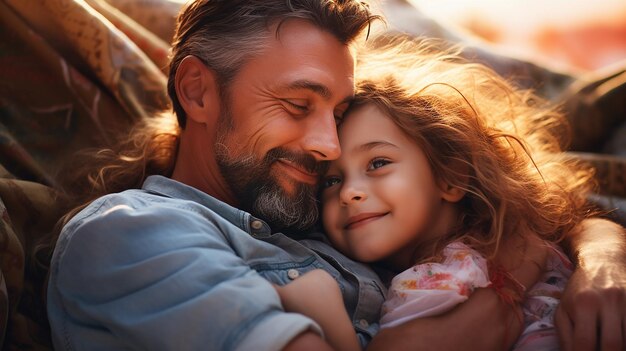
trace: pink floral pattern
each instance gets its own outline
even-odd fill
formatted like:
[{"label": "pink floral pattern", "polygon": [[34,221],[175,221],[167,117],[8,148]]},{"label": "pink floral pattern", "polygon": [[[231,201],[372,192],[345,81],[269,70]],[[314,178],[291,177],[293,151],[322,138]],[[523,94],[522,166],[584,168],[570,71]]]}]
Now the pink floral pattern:
[{"label": "pink floral pattern", "polygon": [[[465,301],[476,288],[490,286],[486,260],[476,251],[459,242],[454,242],[446,247],[443,253],[444,259],[442,263],[428,263],[416,265],[397,275],[392,281],[387,298],[382,308],[381,328],[392,327],[413,319],[438,315]],[[562,293],[574,268],[573,264],[558,247],[550,245],[550,254],[547,260],[544,274],[538,283],[528,290],[523,307],[525,327],[514,348],[515,351],[547,350],[558,350],[559,345],[553,319]]]},{"label": "pink floral pattern", "polygon": [[392,280],[387,299],[382,308],[381,327],[387,327],[394,326],[411,319],[441,314],[467,299],[476,287],[485,287],[489,285],[488,272],[486,260],[477,252],[460,242],[453,242],[443,250],[444,262],[419,264],[399,274]]}]

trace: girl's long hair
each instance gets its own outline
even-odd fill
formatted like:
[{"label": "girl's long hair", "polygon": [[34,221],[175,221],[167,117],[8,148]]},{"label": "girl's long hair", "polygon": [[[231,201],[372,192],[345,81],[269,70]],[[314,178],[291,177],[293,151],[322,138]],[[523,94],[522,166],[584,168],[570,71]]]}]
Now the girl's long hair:
[{"label": "girl's long hair", "polygon": [[516,233],[533,232],[545,239],[557,242],[575,225],[588,214],[586,196],[593,186],[591,168],[563,155],[569,133],[565,118],[556,107],[526,90],[520,90],[482,64],[468,62],[458,56],[459,48],[442,49],[442,44],[431,41],[394,38],[387,43],[362,50],[357,67],[357,93],[353,107],[373,103],[391,119],[424,150],[436,178],[464,190],[466,194],[459,204],[461,208],[459,227],[450,237],[434,246],[433,252],[420,253],[419,257],[430,258],[437,256],[437,251],[452,240],[464,240],[489,258],[494,258],[503,239]]}]

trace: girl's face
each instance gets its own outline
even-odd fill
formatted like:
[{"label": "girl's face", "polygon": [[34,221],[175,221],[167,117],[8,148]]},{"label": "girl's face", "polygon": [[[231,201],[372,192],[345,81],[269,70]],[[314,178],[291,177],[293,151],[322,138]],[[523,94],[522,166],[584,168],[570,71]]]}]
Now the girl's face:
[{"label": "girl's face", "polygon": [[445,234],[454,219],[454,208],[448,200],[454,200],[441,184],[435,179],[427,158],[419,146],[373,104],[369,104],[352,111],[344,120],[339,130],[339,137],[342,153],[339,159],[331,162],[329,170],[323,180],[322,203],[323,224],[333,245],[352,258],[363,262],[385,261],[397,267],[413,265],[418,244]]}]

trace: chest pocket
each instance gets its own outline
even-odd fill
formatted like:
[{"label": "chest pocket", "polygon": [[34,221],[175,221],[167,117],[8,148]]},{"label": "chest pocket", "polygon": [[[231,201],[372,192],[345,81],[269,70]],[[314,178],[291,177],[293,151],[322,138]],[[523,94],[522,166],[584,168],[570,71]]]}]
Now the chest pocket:
[{"label": "chest pocket", "polygon": [[252,265],[251,268],[255,270],[264,278],[274,284],[281,285],[287,284],[306,273],[316,269],[324,269],[323,265],[319,263],[316,257],[312,256],[300,261],[279,262],[273,263],[264,263]]}]

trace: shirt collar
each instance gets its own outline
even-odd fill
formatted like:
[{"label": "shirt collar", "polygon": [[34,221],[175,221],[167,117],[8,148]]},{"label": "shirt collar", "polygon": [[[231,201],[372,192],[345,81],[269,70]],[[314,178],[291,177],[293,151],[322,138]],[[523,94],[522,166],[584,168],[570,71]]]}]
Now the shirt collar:
[{"label": "shirt collar", "polygon": [[158,175],[153,175],[146,178],[143,184],[143,190],[163,196],[179,199],[193,201],[202,205],[210,209],[223,218],[232,223],[241,229],[253,235],[267,234],[271,233],[269,225],[260,219],[256,218],[247,212],[236,208],[201,191],[193,187],[169,178]]}]

